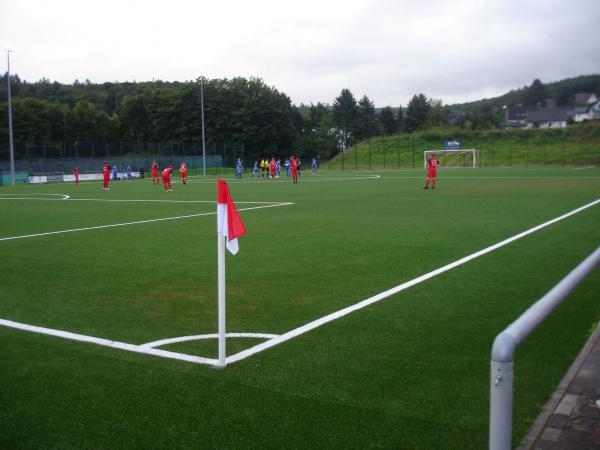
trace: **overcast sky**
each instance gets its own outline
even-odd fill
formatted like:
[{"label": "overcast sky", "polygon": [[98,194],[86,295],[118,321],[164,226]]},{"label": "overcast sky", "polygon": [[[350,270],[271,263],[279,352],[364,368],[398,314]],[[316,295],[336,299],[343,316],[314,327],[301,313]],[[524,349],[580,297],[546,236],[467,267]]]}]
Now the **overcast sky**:
[{"label": "overcast sky", "polygon": [[[88,79],[93,82],[167,80],[191,80],[203,75],[209,78],[258,77],[291,97],[293,103],[332,102],[343,88],[349,88],[357,99],[366,94],[378,106],[406,104],[413,94],[420,92],[449,104],[500,95],[512,89],[531,84],[534,77],[548,82],[579,75],[600,73],[600,0],[511,0],[493,1],[459,0],[307,0],[288,2],[284,0],[160,0],[102,0],[0,0],[0,45],[11,44],[11,72],[32,83],[43,77],[65,83]],[[5,51],[0,70],[6,71]]]}]

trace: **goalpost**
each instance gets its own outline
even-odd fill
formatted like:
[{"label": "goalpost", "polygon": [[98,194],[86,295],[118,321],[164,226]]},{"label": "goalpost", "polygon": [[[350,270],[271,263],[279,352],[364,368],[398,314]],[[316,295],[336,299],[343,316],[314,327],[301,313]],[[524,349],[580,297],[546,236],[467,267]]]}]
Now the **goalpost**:
[{"label": "goalpost", "polygon": [[426,150],[424,153],[424,168],[427,168],[427,159],[434,153],[440,162],[440,167],[449,168],[477,168],[477,149],[445,150],[441,149],[439,150]]}]

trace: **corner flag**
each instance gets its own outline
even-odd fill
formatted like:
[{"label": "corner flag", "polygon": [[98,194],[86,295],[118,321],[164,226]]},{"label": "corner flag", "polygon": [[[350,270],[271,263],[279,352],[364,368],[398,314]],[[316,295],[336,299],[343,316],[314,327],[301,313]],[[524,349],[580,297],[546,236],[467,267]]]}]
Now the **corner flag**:
[{"label": "corner flag", "polygon": [[222,232],[226,239],[226,247],[229,252],[234,255],[239,251],[237,237],[244,235],[247,231],[241,219],[230,194],[226,181],[219,179],[217,182],[217,232]]},{"label": "corner flag", "polygon": [[225,368],[227,363],[226,356],[226,311],[225,256],[225,247],[234,255],[239,251],[237,238],[247,232],[231,197],[226,181],[219,179],[217,182],[217,239],[218,249],[217,253],[218,277],[218,367]]}]

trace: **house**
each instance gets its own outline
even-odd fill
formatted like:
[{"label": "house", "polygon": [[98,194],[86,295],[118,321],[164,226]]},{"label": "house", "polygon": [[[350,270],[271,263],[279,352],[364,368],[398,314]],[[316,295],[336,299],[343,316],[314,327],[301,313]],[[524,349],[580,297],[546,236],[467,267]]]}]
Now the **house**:
[{"label": "house", "polygon": [[569,116],[573,118],[574,123],[579,123],[589,119],[589,115],[588,112],[589,108],[586,106],[582,106],[584,107],[576,107],[570,110],[569,115]]},{"label": "house", "polygon": [[527,115],[529,108],[524,106],[519,105],[517,106],[512,106],[506,107],[505,112],[505,121],[504,126],[507,128],[518,128],[525,127],[526,123]]},{"label": "house", "polygon": [[575,123],[579,123],[588,120],[600,120],[600,101],[597,100],[596,102],[585,105],[587,106],[575,107],[569,111],[569,116],[572,117]]},{"label": "house", "polygon": [[569,108],[539,108],[537,109],[528,110],[526,120],[527,128],[565,128],[567,125],[567,121],[569,113]]},{"label": "house", "polygon": [[579,93],[574,95],[575,104],[581,105],[569,108],[563,107],[556,107],[553,101],[546,100],[546,108],[539,105],[535,107],[529,107],[520,105],[507,107],[505,105],[505,121],[503,125],[506,128],[562,128],[567,126],[568,119],[578,123],[588,120],[600,120],[600,100],[597,94],[591,93]]},{"label": "house", "polygon": [[582,105],[587,106],[596,103],[599,99],[597,95],[593,93],[578,93],[574,95],[574,101],[576,105]]},{"label": "house", "polygon": [[589,114],[591,120],[600,120],[600,100],[593,103],[595,104],[590,105],[588,114]]}]

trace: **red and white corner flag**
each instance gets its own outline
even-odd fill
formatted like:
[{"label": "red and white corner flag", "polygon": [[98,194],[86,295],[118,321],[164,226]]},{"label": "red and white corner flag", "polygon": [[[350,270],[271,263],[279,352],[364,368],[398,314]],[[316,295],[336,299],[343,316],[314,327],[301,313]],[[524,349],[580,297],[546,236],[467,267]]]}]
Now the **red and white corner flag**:
[{"label": "red and white corner flag", "polygon": [[229,252],[234,255],[239,251],[237,237],[244,235],[247,231],[241,219],[230,194],[226,181],[219,179],[217,182],[217,232],[222,232],[226,239],[226,247]]}]

